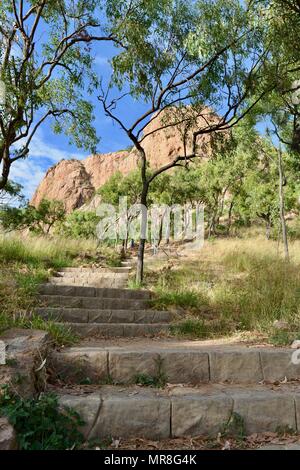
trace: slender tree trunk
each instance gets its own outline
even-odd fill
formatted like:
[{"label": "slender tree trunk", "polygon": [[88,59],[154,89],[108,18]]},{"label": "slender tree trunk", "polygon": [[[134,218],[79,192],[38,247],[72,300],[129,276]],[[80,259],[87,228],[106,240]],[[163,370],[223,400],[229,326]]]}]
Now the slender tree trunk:
[{"label": "slender tree trunk", "polygon": [[[146,239],[147,231],[147,211],[142,210],[141,231],[141,235],[139,243],[138,253],[137,258],[136,279],[136,283],[140,285],[143,281],[144,269],[144,255]],[[147,180],[146,169],[147,161],[145,152],[141,147],[140,152],[142,166],[141,167],[142,189],[141,197],[140,202],[142,206],[147,209],[147,198],[148,194],[149,184]]]},{"label": "slender tree trunk", "polygon": [[[137,258],[136,279],[136,283],[140,285],[143,281],[144,269],[144,255],[146,239],[146,235],[142,233],[141,234],[141,238],[140,236]],[[147,199],[148,187],[143,189],[143,193],[141,199],[141,204],[146,207]],[[145,214],[142,210],[141,230],[143,230],[143,226],[146,227],[147,223],[147,214]]]},{"label": "slender tree trunk", "polygon": [[270,220],[267,220],[266,225],[266,237],[268,241],[270,239],[271,231],[271,224]]},{"label": "slender tree trunk", "polygon": [[234,205],[234,199],[232,199],[232,200],[229,207],[228,215],[227,230],[227,234],[229,235],[231,229],[232,221],[232,213]]},{"label": "slender tree trunk", "polygon": [[160,246],[162,239],[163,232],[163,228],[164,214],[160,220],[159,235],[158,243],[158,247]]},{"label": "slender tree trunk", "polygon": [[143,280],[144,268],[144,256],[145,244],[146,240],[143,238],[141,238],[139,244],[137,260],[136,282],[137,284],[141,284]]},{"label": "slender tree trunk", "polygon": [[126,240],[122,240],[122,244],[120,252],[121,259],[124,259],[126,255]]},{"label": "slender tree trunk", "polygon": [[288,262],[289,260],[289,251],[287,231],[286,223],[285,218],[285,213],[284,192],[283,188],[284,184],[284,180],[282,160],[282,153],[281,146],[278,151],[278,158],[279,180],[279,201],[280,217],[282,230],[282,234],[285,254],[285,258]]},{"label": "slender tree trunk", "polygon": [[8,181],[9,172],[11,163],[10,161],[9,152],[7,146],[4,146],[0,148],[0,163],[2,163],[2,174],[0,177],[0,190],[5,188],[6,185]]},{"label": "slender tree trunk", "polygon": [[208,238],[210,238],[212,234],[215,235],[216,233],[215,227],[216,223],[216,214],[214,211],[213,213],[210,220],[208,234]]}]

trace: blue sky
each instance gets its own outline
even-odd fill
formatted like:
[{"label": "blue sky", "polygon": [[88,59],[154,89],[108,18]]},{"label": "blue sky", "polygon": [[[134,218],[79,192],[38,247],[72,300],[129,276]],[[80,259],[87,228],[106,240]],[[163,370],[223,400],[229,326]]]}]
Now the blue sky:
[{"label": "blue sky", "polygon": [[[49,168],[58,162],[63,159],[84,159],[90,154],[69,144],[68,139],[62,135],[57,135],[52,132],[50,121],[46,121],[39,129],[31,143],[29,158],[15,162],[11,170],[10,178],[23,186],[23,192],[26,198],[30,199]],[[95,125],[98,135],[101,139],[98,146],[98,153],[107,153],[127,148],[132,143],[121,128],[108,117],[105,116],[101,105],[98,101],[95,94],[92,98],[95,108]],[[103,79],[104,84],[107,82],[111,74],[111,68],[109,62],[115,52],[114,47],[108,43],[99,43],[93,47],[94,63],[95,70]],[[132,98],[125,98],[118,104],[117,115],[127,124],[133,123],[138,116],[147,109],[147,104],[133,101]],[[261,122],[258,127],[260,132],[265,131],[265,126]],[[116,96],[119,96],[118,91]]]},{"label": "blue sky", "polygon": [[[63,159],[85,159],[89,154],[85,151],[69,144],[68,139],[63,135],[57,135],[52,132],[50,121],[46,121],[39,129],[31,143],[29,157],[14,163],[11,170],[10,179],[19,183],[24,187],[23,192],[28,199],[31,198],[35,190],[49,168],[58,162]],[[91,98],[95,106],[95,125],[98,135],[101,139],[98,146],[99,153],[106,153],[123,149],[129,146],[131,143],[123,131],[109,118],[105,116],[101,106],[95,96]],[[95,69],[99,75],[103,77],[104,83],[110,77],[111,69],[109,62],[115,51],[113,47],[109,44],[99,43],[93,50],[95,59],[94,64]],[[145,104],[131,101],[125,98],[118,107],[118,115],[127,122],[131,122],[146,108]]]}]

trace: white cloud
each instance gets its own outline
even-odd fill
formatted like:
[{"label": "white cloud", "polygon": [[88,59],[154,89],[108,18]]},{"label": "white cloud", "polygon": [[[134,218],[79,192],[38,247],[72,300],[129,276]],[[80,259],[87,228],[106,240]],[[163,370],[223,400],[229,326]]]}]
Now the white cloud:
[{"label": "white cloud", "polygon": [[41,130],[32,139],[28,158],[19,160],[12,165],[10,175],[10,179],[17,182],[22,185],[24,189],[23,192],[27,199],[31,199],[35,190],[43,178],[49,166],[49,160],[51,165],[55,164],[63,159],[78,159],[80,160],[86,157],[86,155],[61,149],[45,142],[43,134]]},{"label": "white cloud", "polygon": [[81,159],[85,158],[85,155],[75,152],[66,151],[45,142],[44,136],[41,130],[35,134],[32,140],[30,145],[30,149],[29,158],[34,157],[44,157],[48,158],[51,162],[56,163],[63,159],[69,159],[73,158],[77,159]]},{"label": "white cloud", "polygon": [[44,176],[45,172],[41,167],[29,158],[29,159],[17,161],[12,165],[10,175],[10,179],[22,185],[24,189],[22,191],[26,198],[31,199],[34,192]]},{"label": "white cloud", "polygon": [[111,67],[110,63],[109,62],[109,58],[100,55],[96,55],[95,60],[94,58],[94,63],[99,66],[104,67]]}]

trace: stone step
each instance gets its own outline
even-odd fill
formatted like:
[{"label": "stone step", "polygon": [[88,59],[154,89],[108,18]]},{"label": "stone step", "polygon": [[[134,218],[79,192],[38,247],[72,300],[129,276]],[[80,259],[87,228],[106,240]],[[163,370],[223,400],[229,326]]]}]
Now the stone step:
[{"label": "stone step", "polygon": [[147,336],[151,337],[169,333],[169,325],[165,323],[156,324],[158,323],[139,323],[141,324],[133,323],[61,323],[57,323],[57,325],[64,325],[77,335],[82,338],[96,337],[97,338],[108,338],[125,337],[129,338]]},{"label": "stone step", "polygon": [[64,281],[85,281],[90,280],[94,281],[101,280],[127,280],[128,278],[128,274],[101,273],[100,274],[90,273],[92,274],[84,273],[80,273],[76,274],[72,273],[64,273],[68,275],[59,276],[61,275],[59,275],[51,277],[51,281],[55,282],[59,280]]},{"label": "stone step", "polygon": [[80,286],[55,285],[48,283],[40,286],[39,293],[43,295],[57,295],[78,297],[90,297],[105,298],[128,299],[142,299],[147,300],[151,298],[151,292],[144,290],[127,289],[99,288]]},{"label": "stone step", "polygon": [[132,261],[121,261],[121,266],[124,267],[128,267],[132,268],[134,263],[133,259]]},{"label": "stone step", "polygon": [[70,381],[74,370],[81,370],[84,376],[89,378],[92,383],[98,383],[105,380],[109,376],[114,383],[124,384],[135,383],[137,375],[141,374],[151,377],[163,377],[166,382],[174,384],[182,383],[187,384],[218,383],[248,384],[271,383],[289,380],[300,380],[300,364],[293,364],[291,358],[294,350],[275,348],[250,348],[243,346],[234,347],[225,345],[220,348],[213,346],[203,346],[200,341],[175,341],[168,339],[160,339],[152,341],[137,341],[133,340],[129,343],[120,341],[113,345],[111,341],[71,348],[55,353],[55,359],[57,366],[57,370],[63,370],[65,375]]},{"label": "stone step", "polygon": [[89,278],[84,279],[70,278],[62,278],[56,277],[58,278],[50,278],[48,282],[55,286],[66,286],[77,287],[108,288],[117,289],[126,288],[128,279],[108,278],[89,279]]},{"label": "stone step", "polygon": [[127,273],[131,270],[131,266],[122,266],[118,267],[102,267],[98,268],[80,267],[73,267],[63,268],[56,272],[61,275],[67,275],[71,273],[80,274],[91,274],[112,273],[116,273],[120,274]]},{"label": "stone step", "polygon": [[64,322],[73,323],[151,323],[164,323],[171,322],[173,318],[172,312],[149,310],[122,310],[108,309],[104,310],[98,309],[63,308],[45,308],[39,308],[35,309],[35,312],[45,319],[51,319]]},{"label": "stone step", "polygon": [[274,389],[264,386],[253,386],[245,388],[229,385],[204,385],[198,388],[186,387],[170,387],[164,390],[160,390],[142,387],[103,386],[92,393],[80,393],[80,389],[75,391],[63,389],[59,398],[61,405],[74,408],[82,417],[86,423],[82,430],[88,439],[102,439],[106,437],[121,438],[144,438],[159,440],[167,438],[204,436],[216,437],[219,432],[226,430],[228,423],[236,421],[239,426],[237,430],[248,435],[255,433],[270,432],[275,432],[280,429],[300,431],[300,392],[298,387],[284,386]]},{"label": "stone step", "polygon": [[62,307],[72,308],[103,309],[114,309],[118,310],[123,309],[129,309],[140,310],[147,309],[149,302],[148,300],[140,299],[119,299],[111,298],[89,297],[82,297],[78,296],[74,297],[59,295],[39,295],[39,299],[41,303],[45,306]]}]

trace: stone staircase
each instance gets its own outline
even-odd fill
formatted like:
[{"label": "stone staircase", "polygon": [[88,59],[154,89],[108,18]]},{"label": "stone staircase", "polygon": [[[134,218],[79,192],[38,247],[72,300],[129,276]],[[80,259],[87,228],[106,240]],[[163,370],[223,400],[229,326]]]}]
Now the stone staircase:
[{"label": "stone staircase", "polygon": [[300,432],[300,366],[291,362],[293,349],[249,346],[241,344],[219,344],[215,342],[178,340],[159,333],[167,333],[172,317],[170,312],[152,311],[148,304],[152,294],[146,291],[126,289],[124,280],[128,273],[128,266],[127,272],[115,270],[63,270],[57,277],[65,281],[57,283],[57,278],[41,287],[41,305],[37,310],[40,315],[66,324],[83,337],[82,342],[74,347],[54,351],[48,362],[52,384],[59,395],[61,404],[75,408],[82,416],[86,424],[83,429],[86,438],[145,438],[158,440],[168,438],[200,435],[215,436],[238,416],[246,434],[289,429]]},{"label": "stone staircase", "polygon": [[121,266],[123,267],[107,268],[65,268],[55,274],[57,275],[49,279],[52,285],[73,286],[87,286],[100,287],[121,288],[127,286],[128,274],[132,268],[129,266]]},{"label": "stone staircase", "polygon": [[39,299],[40,305],[35,311],[45,319],[51,319],[66,325],[75,333],[82,337],[130,337],[154,335],[168,331],[168,324],[172,319],[172,314],[165,311],[155,311],[148,307],[151,295],[149,291],[125,289],[131,267],[121,267],[119,268],[100,268],[96,269],[82,268],[67,268],[58,272],[56,276],[51,278],[48,284],[41,285]]}]

